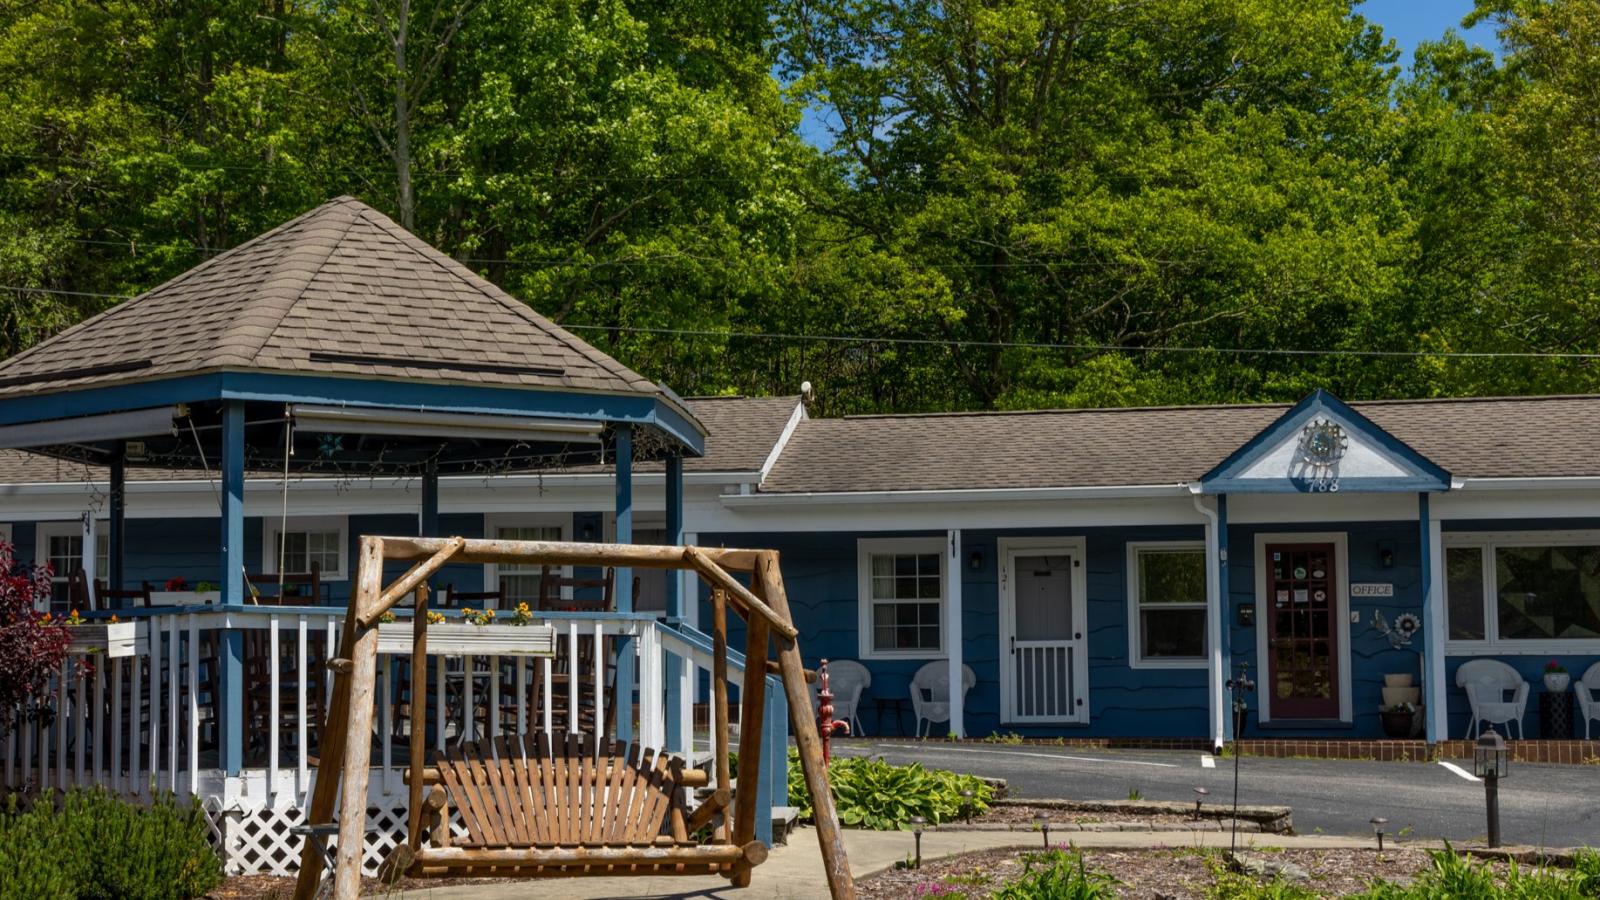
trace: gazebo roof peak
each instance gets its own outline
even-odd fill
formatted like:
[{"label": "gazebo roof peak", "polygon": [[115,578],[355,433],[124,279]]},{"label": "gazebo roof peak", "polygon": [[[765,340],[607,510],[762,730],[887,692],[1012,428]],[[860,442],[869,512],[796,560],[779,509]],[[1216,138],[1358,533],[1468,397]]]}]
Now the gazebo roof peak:
[{"label": "gazebo roof peak", "polygon": [[261,372],[620,395],[648,396],[693,419],[667,391],[561,328],[358,199],[341,196],[213,258],[143,294],[63,332],[0,365],[0,400],[215,372]]}]

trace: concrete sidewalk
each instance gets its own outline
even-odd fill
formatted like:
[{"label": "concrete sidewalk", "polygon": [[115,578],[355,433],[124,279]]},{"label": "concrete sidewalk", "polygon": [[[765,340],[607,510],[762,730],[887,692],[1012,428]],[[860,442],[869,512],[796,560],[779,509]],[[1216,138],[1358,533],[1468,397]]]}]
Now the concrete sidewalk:
[{"label": "concrete sidewalk", "polygon": [[[403,893],[405,900],[509,900],[513,898],[572,900],[579,898],[731,898],[774,900],[825,900],[830,896],[823,878],[820,850],[813,829],[800,827],[791,836],[788,845],[774,848],[767,862],[755,870],[751,888],[734,890],[722,876],[540,879],[431,888]],[[1070,842],[1083,848],[1124,849],[1187,847],[1229,847],[1228,832],[1171,832],[1080,832],[1052,837],[1052,843]],[[913,837],[909,832],[844,831],[852,873],[859,878],[879,872],[912,855]],[[923,835],[924,860],[967,852],[1008,847],[1042,848],[1041,835],[1011,832],[931,831]],[[1373,840],[1330,836],[1295,836],[1239,833],[1240,847],[1329,848],[1372,847]]]}]

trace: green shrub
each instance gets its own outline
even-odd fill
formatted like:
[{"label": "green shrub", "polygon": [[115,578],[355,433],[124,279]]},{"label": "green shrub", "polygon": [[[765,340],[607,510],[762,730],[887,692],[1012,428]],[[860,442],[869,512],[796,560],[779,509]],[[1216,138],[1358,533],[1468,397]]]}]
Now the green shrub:
[{"label": "green shrub", "polygon": [[202,896],[222,881],[221,863],[209,843],[206,819],[198,804],[180,804],[169,794],[147,806],[130,802],[98,788],[72,790],[57,805],[42,801],[25,810],[12,797],[0,813],[0,900],[43,897],[78,898],[128,898],[132,900],[181,900]]},{"label": "green shrub", "polygon": [[1508,866],[1502,879],[1490,866],[1455,852],[1447,843],[1444,850],[1431,852],[1432,864],[1411,883],[1403,886],[1384,881],[1375,884],[1362,896],[1371,900],[1495,900],[1506,897],[1515,900],[1575,900],[1600,896],[1600,855],[1591,850],[1578,851],[1571,870],[1543,867],[1523,869],[1513,863]]},{"label": "green shrub", "polygon": [[[971,814],[979,815],[988,809],[992,794],[990,786],[977,777],[930,769],[915,763],[905,766],[894,766],[881,759],[852,757],[833,760],[828,771],[839,819],[846,825],[877,830],[902,830],[910,828],[912,816],[923,816],[931,826],[961,817],[966,800],[960,794],[965,790],[974,791]],[[788,771],[790,803],[798,807],[802,819],[812,819],[813,810],[796,751],[791,750]]]},{"label": "green shrub", "polygon": [[1081,853],[1058,850],[1023,855],[1024,875],[994,893],[995,900],[1107,900],[1117,897],[1117,880],[1106,873],[1088,869]]}]

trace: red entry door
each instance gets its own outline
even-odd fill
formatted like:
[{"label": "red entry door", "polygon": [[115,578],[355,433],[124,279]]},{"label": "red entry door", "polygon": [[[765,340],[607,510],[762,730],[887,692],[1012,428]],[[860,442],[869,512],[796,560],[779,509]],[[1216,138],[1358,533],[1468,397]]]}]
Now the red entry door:
[{"label": "red entry door", "polygon": [[1308,544],[1269,544],[1266,548],[1267,574],[1267,682],[1263,687],[1269,694],[1271,719],[1337,719],[1340,714],[1338,633],[1334,545],[1327,543]]}]

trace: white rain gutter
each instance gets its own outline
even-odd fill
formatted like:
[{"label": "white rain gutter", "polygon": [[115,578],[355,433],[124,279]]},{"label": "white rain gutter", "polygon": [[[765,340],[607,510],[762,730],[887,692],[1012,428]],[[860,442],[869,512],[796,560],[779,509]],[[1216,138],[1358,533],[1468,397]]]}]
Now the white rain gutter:
[{"label": "white rain gutter", "polygon": [[1207,669],[1210,723],[1213,734],[1212,746],[1219,755],[1225,744],[1226,717],[1228,713],[1224,688],[1225,675],[1222,654],[1222,623],[1226,616],[1226,598],[1221,597],[1219,525],[1218,511],[1207,506],[1197,486],[1192,487],[1194,508],[1207,520],[1205,533],[1208,612],[1207,619],[1207,641],[1210,652]]},{"label": "white rain gutter", "polygon": [[1506,477],[1460,478],[1453,480],[1451,490],[1498,491],[1552,490],[1600,490],[1600,476],[1564,476],[1560,477]]},{"label": "white rain gutter", "polygon": [[832,492],[725,494],[720,498],[724,505],[733,507],[756,506],[796,506],[841,504],[960,503],[996,501],[1041,502],[1105,499],[1179,498],[1190,491],[1185,483],[1157,485],[1131,485],[1051,488],[1021,488]]}]

